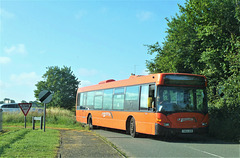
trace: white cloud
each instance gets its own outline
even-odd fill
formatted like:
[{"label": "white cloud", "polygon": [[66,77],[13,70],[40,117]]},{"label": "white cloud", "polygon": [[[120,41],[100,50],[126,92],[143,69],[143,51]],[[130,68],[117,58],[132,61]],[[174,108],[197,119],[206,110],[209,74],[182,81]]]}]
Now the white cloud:
[{"label": "white cloud", "polygon": [[12,61],[11,60],[9,57],[8,57],[0,57],[0,64],[6,64]]},{"label": "white cloud", "polygon": [[38,76],[35,72],[32,72],[28,73],[22,73],[18,75],[14,74],[11,75],[10,80],[11,80],[13,84],[18,85],[31,86],[35,86],[36,83],[41,80],[41,76]]},{"label": "white cloud", "polygon": [[80,76],[85,76],[86,77],[93,76],[99,73],[98,72],[98,71],[94,69],[92,69],[80,68],[79,71],[78,70]]},{"label": "white cloud", "polygon": [[146,21],[152,18],[153,17],[153,13],[149,11],[140,11],[142,12],[138,12],[136,15],[137,18],[141,21]]},{"label": "white cloud", "polygon": [[14,45],[10,47],[6,47],[4,48],[4,52],[8,54],[27,54],[27,52],[24,44],[17,44],[19,45]]},{"label": "white cloud", "polygon": [[16,16],[14,14],[7,11],[1,8],[0,9],[0,17],[7,18],[12,18]]},{"label": "white cloud", "polygon": [[81,84],[80,87],[84,87],[93,85],[94,84],[90,81],[86,80],[81,80]]},{"label": "white cloud", "polygon": [[86,14],[87,16],[87,11],[85,10],[81,10],[79,11],[75,14],[75,18],[78,20],[82,19]]},{"label": "white cloud", "polygon": [[146,69],[142,70],[142,71],[140,75],[149,75],[151,73]]}]

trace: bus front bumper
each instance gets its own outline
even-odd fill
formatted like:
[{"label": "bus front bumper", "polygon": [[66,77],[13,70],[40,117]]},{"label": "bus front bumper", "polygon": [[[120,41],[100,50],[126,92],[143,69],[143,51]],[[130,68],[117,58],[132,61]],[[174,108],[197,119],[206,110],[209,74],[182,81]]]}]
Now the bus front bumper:
[{"label": "bus front bumper", "polygon": [[207,127],[197,128],[190,128],[186,129],[178,128],[168,128],[160,125],[156,123],[155,124],[155,135],[162,135],[171,134],[175,135],[182,134],[204,134],[208,133],[208,125]]}]

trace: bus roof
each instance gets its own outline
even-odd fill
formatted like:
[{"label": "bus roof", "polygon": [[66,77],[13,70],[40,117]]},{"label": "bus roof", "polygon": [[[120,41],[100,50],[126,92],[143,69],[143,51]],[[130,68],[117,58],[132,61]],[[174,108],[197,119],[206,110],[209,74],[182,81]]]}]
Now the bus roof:
[{"label": "bus roof", "polygon": [[[78,93],[80,92],[84,92],[97,90],[114,88],[119,87],[129,86],[138,85],[142,84],[153,83],[157,85],[164,85],[164,76],[169,75],[178,75],[191,76],[195,76],[204,77],[205,81],[206,79],[206,77],[201,75],[190,74],[184,73],[155,73],[157,74],[141,75],[132,75],[127,79],[116,81],[112,79],[99,82],[99,84],[85,87],[78,88]],[[206,86],[206,82],[205,85],[203,86]]]}]

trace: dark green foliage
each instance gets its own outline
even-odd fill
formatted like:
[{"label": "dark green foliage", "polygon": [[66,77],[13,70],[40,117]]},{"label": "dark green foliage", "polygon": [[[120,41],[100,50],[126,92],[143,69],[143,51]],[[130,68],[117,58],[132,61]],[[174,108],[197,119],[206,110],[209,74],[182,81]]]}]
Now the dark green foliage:
[{"label": "dark green foliage", "polygon": [[210,135],[211,135],[224,139],[239,142],[240,138],[240,131],[239,133],[240,125],[240,114],[239,116],[240,111],[229,111],[228,108],[221,108],[211,107],[209,108],[210,120],[210,131],[209,129]]},{"label": "dark green foliage", "polygon": [[68,109],[70,109],[75,105],[76,97],[76,93],[78,86],[79,82],[78,80],[73,73],[70,67],[69,68],[65,66],[62,69],[56,66],[54,67],[48,67],[46,73],[42,76],[44,80],[45,81],[40,81],[36,84],[37,90],[33,91],[35,92],[35,97],[38,98],[39,93],[43,90],[48,90],[54,93],[52,101],[48,104],[48,106],[55,107],[60,107]]},{"label": "dark green foliage", "polygon": [[[212,107],[211,112],[211,116],[216,120],[224,117],[225,121],[232,120],[236,129],[240,131],[240,122],[235,120],[239,120],[240,114],[240,54],[240,0],[190,0],[185,2],[185,6],[179,6],[180,9],[180,13],[168,21],[168,25],[167,34],[165,42],[160,45],[158,42],[152,45],[148,45],[148,53],[155,56],[153,60],[147,62],[147,67],[151,73],[162,72],[185,72],[205,75],[208,79],[208,95],[209,103]],[[221,111],[223,116],[219,116],[216,111]],[[233,134],[239,136],[240,132]],[[220,133],[219,129],[215,129]]]}]

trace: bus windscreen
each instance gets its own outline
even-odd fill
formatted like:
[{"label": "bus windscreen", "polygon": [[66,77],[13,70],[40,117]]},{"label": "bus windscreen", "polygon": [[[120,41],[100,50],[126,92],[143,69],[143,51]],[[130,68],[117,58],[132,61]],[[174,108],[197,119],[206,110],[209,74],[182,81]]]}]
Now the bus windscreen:
[{"label": "bus windscreen", "polygon": [[204,89],[198,88],[184,87],[160,86],[158,87],[157,104],[157,112],[194,112],[207,113],[207,109],[206,90]]}]

